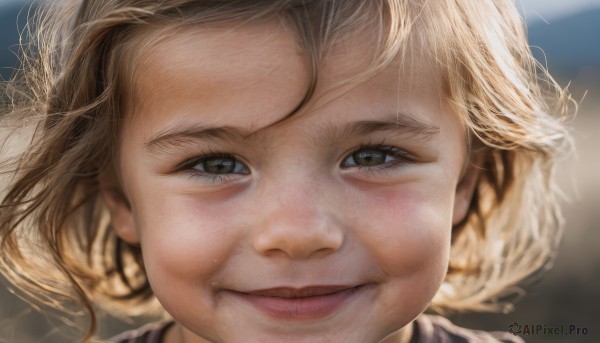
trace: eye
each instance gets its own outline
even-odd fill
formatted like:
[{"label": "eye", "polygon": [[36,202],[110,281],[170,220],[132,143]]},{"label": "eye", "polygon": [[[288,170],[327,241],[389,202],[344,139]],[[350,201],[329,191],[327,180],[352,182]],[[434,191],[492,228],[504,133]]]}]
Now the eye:
[{"label": "eye", "polygon": [[408,153],[395,147],[389,146],[378,145],[376,146],[362,146],[350,155],[346,157],[342,163],[342,167],[365,167],[376,166],[396,161],[396,160],[400,159],[405,162],[408,162]]},{"label": "eye", "polygon": [[201,158],[195,161],[196,163],[192,168],[199,171],[206,173],[213,174],[247,174],[248,172],[247,167],[232,156],[230,155],[225,154],[221,155],[215,155]]},{"label": "eye", "polygon": [[366,149],[359,150],[353,153],[346,161],[345,166],[359,165],[362,166],[370,166],[379,165],[393,160],[393,156],[389,156],[387,152],[380,149],[364,148]]},{"label": "eye", "polygon": [[235,180],[237,176],[250,174],[249,168],[235,157],[233,155],[224,153],[220,154],[211,153],[211,154],[199,157],[185,162],[177,168],[176,172],[187,175],[193,179],[214,184],[224,184],[229,182]]},{"label": "eye", "polygon": [[349,155],[342,161],[341,166],[343,168],[357,168],[359,171],[371,173],[387,173],[395,171],[401,167],[414,163],[409,153],[403,150],[392,146],[377,145],[373,146],[362,146]]}]

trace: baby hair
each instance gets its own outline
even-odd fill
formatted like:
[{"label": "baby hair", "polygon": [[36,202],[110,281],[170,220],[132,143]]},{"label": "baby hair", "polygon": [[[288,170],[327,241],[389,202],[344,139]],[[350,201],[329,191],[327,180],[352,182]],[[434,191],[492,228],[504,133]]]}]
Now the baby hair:
[{"label": "baby hair", "polygon": [[299,107],[279,122],[293,116],[310,101],[319,80],[320,63],[335,43],[364,32],[374,35],[372,60],[362,74],[354,76],[339,87],[356,84],[380,72],[397,56],[406,56],[409,45],[433,60],[441,76],[445,98],[462,125],[472,163],[482,170],[466,218],[452,229],[452,244],[448,273],[430,308],[438,311],[507,310],[511,305],[502,301],[525,278],[549,265],[560,238],[561,217],[553,174],[557,161],[570,147],[570,136],[562,123],[569,110],[570,98],[531,55],[522,20],[512,0],[454,0],[442,1],[408,0],[253,0],[183,0],[161,1],[135,0],[68,0],[44,3],[37,14],[30,45],[23,45],[22,68],[4,88],[10,99],[2,109],[1,128],[27,138],[25,149],[2,160],[2,171],[9,179],[2,190],[0,219],[1,273],[14,285],[18,294],[32,303],[66,309],[68,303],[80,304],[91,320],[86,339],[91,338],[96,330],[95,305],[126,317],[161,311],[146,276],[140,247],[125,242],[114,233],[107,210],[99,194],[99,174],[118,171],[117,157],[123,122],[136,106],[136,63],[144,51],[179,32],[214,24],[235,26],[278,18],[294,34],[304,51],[311,78]]}]

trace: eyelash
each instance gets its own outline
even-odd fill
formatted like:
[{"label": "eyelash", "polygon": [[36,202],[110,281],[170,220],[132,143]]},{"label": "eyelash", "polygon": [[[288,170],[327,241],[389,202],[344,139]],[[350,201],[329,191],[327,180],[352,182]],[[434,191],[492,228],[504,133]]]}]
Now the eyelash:
[{"label": "eyelash", "polygon": [[[374,175],[391,174],[408,165],[414,163],[411,154],[399,148],[381,143],[382,144],[362,144],[346,154],[339,167],[346,169],[355,168],[361,173]],[[176,167],[175,172],[185,174],[190,177],[205,182],[216,184],[225,184],[234,180],[234,175],[245,175],[249,174],[249,170],[247,166],[233,155],[228,153],[215,153],[209,149],[210,152],[202,156],[188,160]],[[228,173],[220,174],[203,172],[193,168],[203,162],[212,158],[219,158],[230,159],[243,164],[248,173]],[[363,150],[371,150],[384,152],[388,158],[390,155],[394,160],[371,166],[364,166],[358,165],[348,166],[344,166],[345,162],[350,158],[354,159],[354,154]]]},{"label": "eyelash", "polygon": [[383,174],[390,174],[415,162],[411,154],[406,151],[393,146],[387,145],[384,142],[379,144],[362,144],[358,147],[352,150],[350,153],[346,154],[342,163],[342,168],[345,161],[352,157],[354,159],[353,155],[357,152],[363,150],[372,150],[384,152],[386,156],[390,156],[394,158],[394,160],[373,166],[363,166],[359,165],[347,167],[345,168],[355,168],[361,173],[374,175]]},{"label": "eyelash", "polygon": [[245,169],[249,169],[240,160],[233,155],[228,153],[216,153],[209,149],[209,153],[199,157],[186,161],[178,166],[174,172],[185,174],[194,179],[214,184],[225,184],[233,180],[233,175],[247,175],[240,173],[232,173],[220,174],[203,172],[196,169],[194,167],[209,159],[218,158],[230,159],[243,164]]}]

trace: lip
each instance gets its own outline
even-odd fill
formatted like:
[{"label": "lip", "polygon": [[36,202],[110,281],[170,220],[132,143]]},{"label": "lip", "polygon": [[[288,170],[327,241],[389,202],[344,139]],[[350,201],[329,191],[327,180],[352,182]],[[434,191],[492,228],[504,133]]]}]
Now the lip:
[{"label": "lip", "polygon": [[336,312],[367,289],[365,284],[355,286],[350,285],[346,286],[332,285],[334,286],[312,286],[300,288],[286,287],[280,287],[243,292],[231,291],[235,296],[250,304],[266,315],[277,320],[296,321],[322,319]]}]

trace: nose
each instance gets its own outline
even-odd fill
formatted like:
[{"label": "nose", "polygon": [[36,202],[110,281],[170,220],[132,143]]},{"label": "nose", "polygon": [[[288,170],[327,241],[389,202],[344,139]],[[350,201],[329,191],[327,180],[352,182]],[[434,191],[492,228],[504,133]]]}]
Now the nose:
[{"label": "nose", "polygon": [[317,201],[316,195],[311,196],[302,191],[294,193],[288,190],[262,203],[260,217],[253,239],[253,248],[263,256],[273,256],[281,254],[291,259],[305,259],[318,256],[323,256],[333,253],[342,247],[344,239],[344,230],[331,211]]}]

